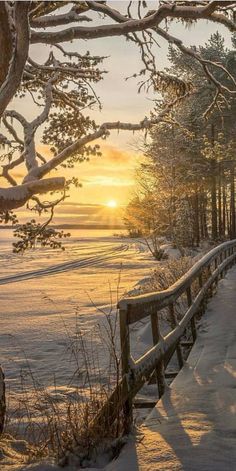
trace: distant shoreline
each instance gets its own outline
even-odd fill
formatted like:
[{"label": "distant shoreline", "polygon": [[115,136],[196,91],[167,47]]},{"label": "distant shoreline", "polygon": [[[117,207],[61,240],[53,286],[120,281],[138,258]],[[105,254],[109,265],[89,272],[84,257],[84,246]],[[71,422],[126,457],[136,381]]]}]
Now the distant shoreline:
[{"label": "distant shoreline", "polygon": [[[89,224],[82,225],[81,223],[80,225],[74,224],[56,224],[51,226],[52,228],[59,229],[81,229],[106,230],[104,229],[111,230],[126,230],[125,226],[121,225],[109,225],[105,224],[101,225]],[[0,230],[8,229],[12,229],[13,227],[14,226],[5,225],[1,226],[0,224]]]}]

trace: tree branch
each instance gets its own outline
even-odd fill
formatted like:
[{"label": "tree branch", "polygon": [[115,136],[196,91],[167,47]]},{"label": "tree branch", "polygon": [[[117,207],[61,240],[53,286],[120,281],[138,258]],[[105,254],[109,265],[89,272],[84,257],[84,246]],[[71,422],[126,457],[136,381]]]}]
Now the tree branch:
[{"label": "tree branch", "polygon": [[[155,30],[159,35],[165,39],[170,43],[175,44],[181,52],[192,57],[198,61],[202,66],[204,70],[206,75],[219,91],[219,92],[226,91],[229,93],[236,94],[236,82],[233,76],[227,70],[224,66],[215,62],[205,59],[199,54],[194,50],[186,47],[180,39],[173,36],[168,33],[160,28],[155,28]],[[235,90],[232,90],[220,83],[210,71],[208,66],[210,66],[221,69],[228,77],[232,81],[235,86]]]},{"label": "tree branch", "polygon": [[[8,129],[15,137],[21,145],[22,142],[18,137],[13,128],[7,123],[6,118],[9,117],[17,119],[21,124],[23,128],[24,132],[24,158],[28,171],[35,167],[38,168],[37,154],[35,146],[35,134],[39,126],[45,122],[48,117],[50,111],[52,100],[52,94],[53,84],[57,78],[57,72],[49,79],[46,85],[45,90],[45,103],[44,108],[40,115],[35,118],[32,122],[28,122],[22,115],[14,110],[10,111],[6,111],[4,114],[4,123]],[[42,160],[42,156],[39,155],[40,160]]]},{"label": "tree branch", "polygon": [[110,130],[120,130],[135,131],[146,130],[157,124],[162,121],[165,116],[170,112],[177,103],[181,101],[188,96],[188,92],[187,94],[177,98],[168,104],[160,113],[156,118],[152,119],[146,118],[139,123],[134,124],[130,123],[119,122],[107,122],[102,124],[95,132],[81,138],[76,141],[61,152],[49,161],[40,167],[32,169],[26,177],[24,181],[29,181],[33,179],[39,179],[46,175],[52,170],[62,163],[74,153],[80,151],[84,146],[93,141],[108,134]]},{"label": "tree branch", "polygon": [[33,28],[43,28],[52,27],[69,24],[75,22],[88,22],[92,21],[92,19],[85,15],[81,15],[76,12],[76,6],[73,6],[71,10],[67,13],[66,14],[41,16],[37,18],[32,19],[30,23]]},{"label": "tree branch", "polygon": [[[159,9],[145,17],[140,19],[128,19],[122,22],[114,24],[94,26],[90,27],[75,27],[55,32],[38,32],[32,31],[31,35],[32,43],[39,43],[54,44],[62,42],[69,41],[76,39],[92,39],[113,36],[125,35],[139,31],[141,31],[158,26],[164,19],[171,18],[190,20],[208,19],[210,21],[223,23],[228,28],[232,31],[236,32],[236,24],[229,19],[226,15],[218,14],[214,12],[212,13],[208,11],[209,5],[199,7],[189,6],[177,6],[173,4],[164,4]],[[98,8],[101,9],[101,4]]]},{"label": "tree branch", "polygon": [[46,193],[50,191],[60,190],[64,189],[65,183],[65,178],[61,177],[62,178],[50,178],[42,180],[39,180],[27,183],[9,188],[0,188],[0,211],[5,211],[18,208],[23,206],[33,195]]}]

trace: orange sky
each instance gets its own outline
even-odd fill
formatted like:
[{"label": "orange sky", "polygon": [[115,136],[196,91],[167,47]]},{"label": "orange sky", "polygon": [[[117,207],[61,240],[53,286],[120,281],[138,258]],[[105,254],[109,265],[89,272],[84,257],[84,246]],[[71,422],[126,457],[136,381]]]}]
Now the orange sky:
[{"label": "orange sky", "polygon": [[[78,189],[72,188],[70,197],[62,207],[57,211],[56,218],[61,221],[79,217],[75,208],[81,205],[89,205],[90,211],[98,205],[98,215],[101,207],[111,199],[115,199],[120,206],[126,205],[134,187],[134,171],[140,156],[132,145],[135,139],[140,139],[140,135],[127,132],[112,132],[109,138],[105,141],[100,140],[102,157],[91,158],[90,162],[85,162],[76,166],[75,175],[82,184],[82,188]],[[137,95],[137,80],[131,79],[126,82],[125,78],[140,70],[142,66],[138,49],[133,43],[127,43],[123,37],[114,37],[114,38],[85,41],[76,41],[72,44],[64,45],[67,50],[78,50],[82,53],[88,50],[93,54],[108,56],[102,67],[109,71],[101,82],[95,86],[96,92],[100,97],[103,105],[102,112],[95,108],[87,113],[99,123],[118,120],[123,121],[136,122],[148,116],[153,106],[154,95],[150,92]],[[187,46],[191,44],[204,44],[213,32],[218,30],[225,35],[226,43],[230,44],[229,35],[226,29],[222,26],[202,22],[193,26],[190,31],[181,24],[173,25],[170,32],[180,37]],[[42,62],[47,58],[50,51],[50,47],[34,45],[31,50],[31,56],[38,62]],[[160,68],[167,66],[167,44],[160,40],[160,46],[156,51],[157,62]],[[37,110],[28,97],[23,104],[27,119],[37,115]],[[40,134],[37,139],[37,144],[40,148],[41,153],[48,154],[48,147],[40,145]],[[17,109],[22,110],[22,103],[17,99],[11,104]],[[116,8],[124,8],[125,1],[112,2]],[[71,176],[71,170],[65,170],[66,176]],[[156,6],[156,2],[150,2],[150,8],[152,3]],[[18,172],[20,178],[21,168]]]}]

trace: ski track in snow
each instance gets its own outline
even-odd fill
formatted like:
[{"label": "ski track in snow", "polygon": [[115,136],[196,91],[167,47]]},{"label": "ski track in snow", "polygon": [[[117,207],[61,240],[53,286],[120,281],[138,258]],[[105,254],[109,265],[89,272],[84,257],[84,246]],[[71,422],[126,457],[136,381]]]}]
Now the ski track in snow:
[{"label": "ski track in snow", "polygon": [[86,267],[92,267],[103,264],[105,262],[115,259],[122,253],[122,257],[124,257],[127,250],[128,252],[129,245],[121,245],[116,247],[107,248],[103,250],[98,250],[95,255],[70,262],[66,262],[61,264],[54,265],[47,268],[22,273],[6,277],[0,278],[0,285],[3,285],[16,282],[38,278],[44,276],[54,275],[54,274],[67,272],[68,271]]}]

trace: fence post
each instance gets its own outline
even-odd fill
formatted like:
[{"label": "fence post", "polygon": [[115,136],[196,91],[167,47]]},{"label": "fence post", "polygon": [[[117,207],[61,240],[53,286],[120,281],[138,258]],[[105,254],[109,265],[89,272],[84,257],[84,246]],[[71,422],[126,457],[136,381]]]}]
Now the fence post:
[{"label": "fence post", "polygon": [[[199,292],[202,289],[203,285],[203,277],[202,272],[200,272],[198,277],[199,283]],[[204,314],[205,310],[205,303],[204,299],[201,303],[199,310],[199,314],[202,315]]]},{"label": "fence post", "polygon": [[[207,268],[207,278],[210,278],[212,274],[211,267],[211,263],[210,263]],[[209,288],[209,297],[212,297],[213,293],[213,289],[212,284]]]},{"label": "fence post", "polygon": [[[122,376],[126,375],[128,381],[128,377],[130,370],[129,371],[130,348],[129,328],[128,317],[128,310],[119,309],[120,331],[121,355]],[[132,408],[132,399],[130,398],[123,404],[124,424],[124,433],[127,434],[129,433],[133,417]]]},{"label": "fence post", "polygon": [[6,407],[5,390],[5,386],[4,375],[2,370],[0,367],[0,435],[3,431],[5,419]]},{"label": "fence post", "polygon": [[[195,319],[194,316],[191,319],[191,329],[193,341],[195,341],[197,336],[196,331]],[[187,296],[187,300],[188,306],[189,308],[192,304],[192,299],[191,286],[189,286],[186,291]]]},{"label": "fence post", "polygon": [[[169,309],[171,324],[173,330],[177,325],[178,324],[175,311],[174,308],[174,304],[172,303],[169,305]],[[176,351],[179,365],[180,369],[183,367],[183,358],[181,346],[178,344],[176,348]]]},{"label": "fence post", "polygon": [[[165,362],[161,361],[160,361],[155,369],[156,379],[157,381],[159,398],[164,394],[165,388],[164,364],[164,363]],[[156,345],[159,341],[161,336],[160,332],[158,314],[159,313],[155,312],[151,314],[151,326],[152,330],[153,344]]]}]

